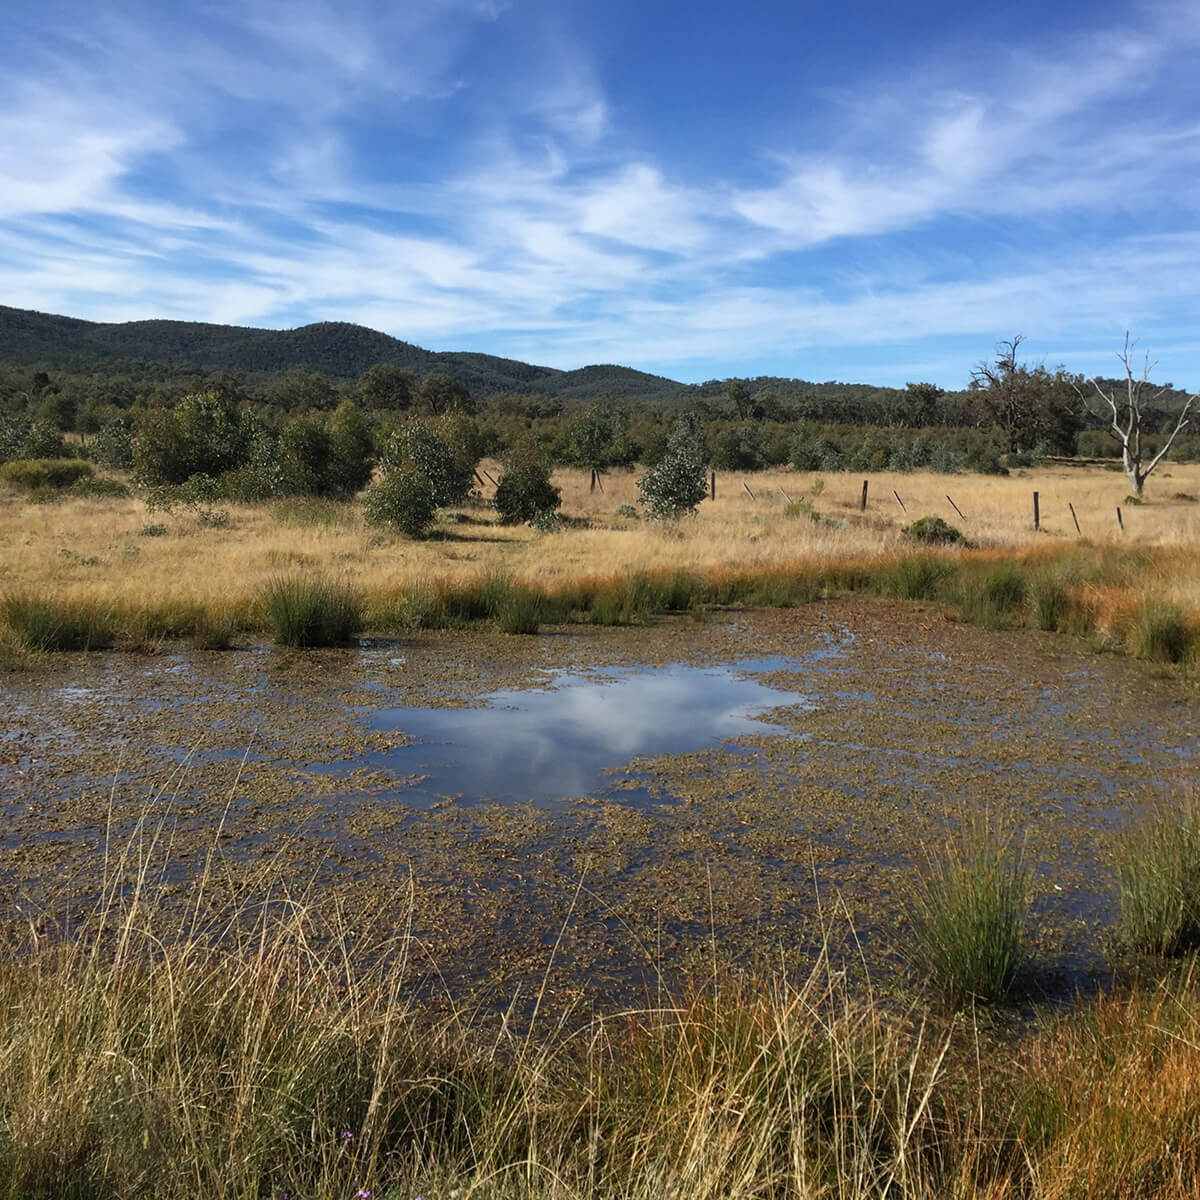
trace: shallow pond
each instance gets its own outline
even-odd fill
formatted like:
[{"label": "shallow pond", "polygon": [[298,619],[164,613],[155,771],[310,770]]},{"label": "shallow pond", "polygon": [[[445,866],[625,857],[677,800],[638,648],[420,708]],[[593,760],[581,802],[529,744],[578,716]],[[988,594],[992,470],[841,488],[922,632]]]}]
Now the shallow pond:
[{"label": "shallow pond", "polygon": [[829,934],[831,911],[872,970],[893,970],[912,873],[947,832],[981,809],[1009,831],[1036,872],[1034,930],[1046,993],[1072,987],[1103,966],[1104,931],[1114,918],[1113,836],[1152,799],[1178,800],[1193,784],[1197,743],[1194,689],[1133,662],[1096,657],[1065,637],[985,633],[914,608],[858,599],[788,611],[742,614],[628,630],[569,629],[515,639],[479,631],[425,635],[343,651],[287,654],[256,646],[226,654],[76,655],[46,674],[6,679],[0,765],[5,826],[0,838],[0,889],[22,907],[85,905],[95,893],[106,841],[119,842],[148,813],[179,882],[218,844],[228,890],[263,888],[266,876],[333,893],[367,921],[406,921],[441,986],[511,988],[540,975],[552,944],[563,997],[625,998],[657,973],[687,971],[714,957],[745,963],[762,955],[798,967]]}]

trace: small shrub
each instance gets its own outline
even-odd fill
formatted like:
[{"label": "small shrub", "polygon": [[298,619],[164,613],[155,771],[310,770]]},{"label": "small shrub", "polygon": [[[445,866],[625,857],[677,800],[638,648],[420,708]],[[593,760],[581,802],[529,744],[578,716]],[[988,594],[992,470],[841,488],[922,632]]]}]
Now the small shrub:
[{"label": "small shrub", "polygon": [[115,639],[111,615],[93,605],[63,602],[41,597],[14,594],[6,596],[0,604],[0,609],[11,632],[26,649],[36,651],[61,651],[96,650],[110,647]]},{"label": "small shrub", "polygon": [[918,519],[903,530],[904,534],[912,540],[925,545],[955,545],[965,543],[966,539],[962,533],[939,516],[927,516]]},{"label": "small shrub", "polygon": [[1121,908],[1121,938],[1130,948],[1163,955],[1174,955],[1200,947],[1200,807],[1193,800],[1177,811],[1159,807],[1123,836],[1117,850],[1117,869]]},{"label": "small shrub", "polygon": [[365,505],[365,518],[368,524],[394,530],[412,538],[422,538],[427,535],[433,522],[437,507],[432,483],[413,462],[402,462],[389,470],[368,489]]},{"label": "small shrub", "polygon": [[13,486],[31,492],[43,490],[65,490],[80,480],[94,475],[94,469],[90,463],[79,459],[49,458],[14,460],[3,464],[0,468],[0,478]]},{"label": "small shrub", "polygon": [[238,627],[234,614],[228,611],[201,611],[196,617],[190,640],[192,647],[199,650],[224,651],[232,648]]},{"label": "small shrub", "polygon": [[1173,493],[1172,498],[1177,501],[1187,503],[1197,503],[1198,499],[1196,495],[1186,492],[1181,491]]},{"label": "small shrub", "polygon": [[139,536],[152,538],[164,536],[167,532],[166,526],[161,523],[153,523],[143,526],[139,532]]},{"label": "small shrub", "polygon": [[625,519],[636,520],[640,519],[640,514],[634,506],[629,504],[621,504],[616,511],[616,515]]},{"label": "small shrub", "polygon": [[815,521],[820,521],[820,514],[816,512],[812,501],[807,498],[797,498],[788,501],[783,510],[783,517],[790,519],[805,517]]},{"label": "small shrub", "polygon": [[1021,859],[984,819],[970,823],[930,858],[910,899],[909,916],[911,931],[908,949],[911,965],[933,990],[956,1007],[973,998],[985,1002],[999,1001],[1007,995],[1022,957],[1025,917],[1029,906],[1030,874]]},{"label": "small shrub", "polygon": [[1176,605],[1163,601],[1150,601],[1143,604],[1135,611],[1129,631],[1130,648],[1137,657],[1157,662],[1180,663],[1187,658],[1192,647],[1193,636],[1183,613]]},{"label": "small shrub", "polygon": [[271,581],[263,597],[275,644],[292,647],[311,647],[343,645],[354,639],[361,630],[364,607],[363,600],[358,592],[346,586],[319,576],[297,575]]},{"label": "small shrub", "polygon": [[881,580],[881,591],[885,595],[912,600],[931,600],[937,596],[946,582],[954,576],[955,570],[952,565],[937,558],[925,556],[912,556],[900,559],[892,568],[884,573]]},{"label": "small shrub", "polygon": [[551,484],[549,464],[531,443],[523,443],[512,450],[506,459],[503,473],[495,492],[494,503],[502,524],[510,525],[537,520],[558,512],[561,496],[560,490]]}]

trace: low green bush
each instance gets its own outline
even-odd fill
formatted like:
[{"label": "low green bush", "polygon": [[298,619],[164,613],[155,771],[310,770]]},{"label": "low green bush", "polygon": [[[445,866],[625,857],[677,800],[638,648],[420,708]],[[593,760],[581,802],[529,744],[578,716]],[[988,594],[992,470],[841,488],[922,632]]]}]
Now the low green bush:
[{"label": "low green bush", "polygon": [[927,545],[951,545],[964,544],[966,540],[962,532],[938,516],[927,516],[918,519],[904,529],[903,533],[913,541]]},{"label": "low green bush", "polygon": [[1130,948],[1162,955],[1174,955],[1200,947],[1200,806],[1194,800],[1177,809],[1157,806],[1137,825],[1128,830],[1119,842],[1116,857],[1121,909],[1120,939]]},{"label": "low green bush", "polygon": [[913,969],[933,991],[955,1007],[971,1000],[996,1003],[1008,994],[1023,954],[1025,917],[1029,906],[1031,877],[1020,856],[984,819],[974,819],[930,856],[908,903],[910,930],[906,954]]},{"label": "low green bush", "polygon": [[417,465],[409,461],[402,461],[389,470],[367,490],[365,505],[365,518],[368,524],[400,532],[411,538],[422,538],[427,535],[435,517],[437,507],[433,484]]},{"label": "low green bush", "polygon": [[275,644],[292,647],[314,647],[343,645],[353,640],[362,629],[364,605],[361,595],[350,587],[317,575],[296,575],[275,580],[268,584],[263,598],[268,620]]},{"label": "low green bush", "polygon": [[94,467],[86,460],[63,458],[20,459],[7,462],[0,466],[0,478],[13,486],[30,492],[48,489],[65,490],[80,480],[94,476]]}]

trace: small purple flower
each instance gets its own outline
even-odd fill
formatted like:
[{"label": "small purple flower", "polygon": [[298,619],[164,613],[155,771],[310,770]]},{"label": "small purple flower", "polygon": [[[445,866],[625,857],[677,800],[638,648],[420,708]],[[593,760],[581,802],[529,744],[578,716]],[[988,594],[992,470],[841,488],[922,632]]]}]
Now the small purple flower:
[{"label": "small purple flower", "polygon": [[344,1141],[348,1141],[353,1139],[354,1135],[351,1131],[344,1131],[341,1135],[341,1139]]},{"label": "small purple flower", "polygon": [[356,1194],[356,1200],[371,1200],[372,1192],[366,1189],[359,1189]]}]

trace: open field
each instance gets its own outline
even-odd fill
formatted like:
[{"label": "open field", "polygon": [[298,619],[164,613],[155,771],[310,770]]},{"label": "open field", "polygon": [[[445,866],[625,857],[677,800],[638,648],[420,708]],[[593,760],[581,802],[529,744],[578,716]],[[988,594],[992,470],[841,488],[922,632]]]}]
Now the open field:
[{"label": "open field", "polygon": [[[980,561],[1044,561],[1078,552],[1094,561],[1109,548],[1150,552],[1119,578],[1093,577],[1089,597],[1103,633],[1147,599],[1175,604],[1189,615],[1200,611],[1200,466],[1172,464],[1153,478],[1145,505],[1127,506],[1125,476],[1099,467],[1055,467],[1004,477],[919,474],[871,476],[868,510],[857,509],[861,479],[841,474],[817,478],[790,472],[719,476],[717,497],[676,528],[663,528],[618,511],[637,502],[634,472],[605,477],[604,492],[589,492],[585,472],[558,472],[568,527],[552,534],[498,526],[486,505],[444,515],[436,537],[420,542],[381,536],[362,524],[361,506],[299,501],[250,506],[222,505],[219,513],[150,513],[138,499],[69,500],[36,505],[12,493],[0,498],[0,592],[53,598],[113,611],[120,632],[142,638],[190,632],[198,612],[225,614],[244,629],[264,628],[254,606],[269,580],[294,572],[317,572],[349,584],[366,596],[368,627],[394,626],[405,592],[462,586],[497,574],[555,595],[584,580],[601,581],[680,569],[715,578],[735,572],[788,572],[830,577],[847,568],[874,571],[913,549],[901,531],[910,520],[933,513],[951,520],[977,547]],[[1041,493],[1042,532],[1032,530],[1032,491]],[[789,504],[785,496],[810,503],[819,520]],[[1076,535],[1067,503],[1073,504],[1084,536]],[[1117,506],[1123,506],[1124,530],[1116,522]],[[947,493],[966,518],[952,512]],[[908,508],[902,513],[894,489]]]}]

